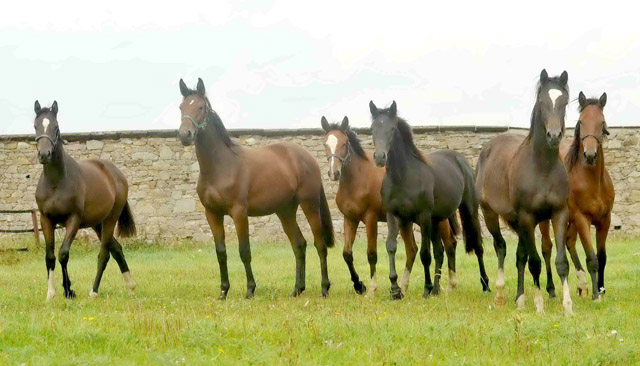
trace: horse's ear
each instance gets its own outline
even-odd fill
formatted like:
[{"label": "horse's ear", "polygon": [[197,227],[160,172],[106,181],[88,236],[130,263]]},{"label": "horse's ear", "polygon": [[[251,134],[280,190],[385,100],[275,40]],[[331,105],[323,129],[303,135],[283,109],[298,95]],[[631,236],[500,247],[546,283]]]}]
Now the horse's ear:
[{"label": "horse's ear", "polygon": [[343,120],[340,127],[342,131],[346,131],[349,130],[349,120],[347,116],[346,115],[343,119]]},{"label": "horse's ear", "polygon": [[40,104],[38,100],[36,100],[34,104],[34,110],[37,116],[40,113],[41,109],[42,109]]},{"label": "horse's ear", "polygon": [[580,91],[578,99],[581,111],[583,109],[586,103],[586,97],[582,91]]},{"label": "horse's ear", "polygon": [[605,107],[607,100],[607,96],[606,92],[604,92],[599,99],[599,104],[602,109]]},{"label": "horse's ear", "polygon": [[560,77],[560,81],[562,86],[566,86],[568,82],[568,75],[567,71],[563,71]]},{"label": "horse's ear", "polygon": [[198,78],[198,81],[196,90],[199,95],[204,96],[205,94],[205,88],[203,80],[200,78]]},{"label": "horse's ear", "polygon": [[321,121],[321,125],[323,129],[325,132],[329,132],[330,131],[330,127],[328,122],[325,116],[322,116]]},{"label": "horse's ear", "polygon": [[371,100],[369,104],[370,110],[371,113],[374,118],[377,117],[378,113],[378,109],[377,107],[372,100]]},{"label": "horse's ear", "polygon": [[397,105],[395,101],[396,100],[394,100],[389,108],[389,111],[390,115],[394,117],[397,116]]},{"label": "horse's ear", "polygon": [[548,74],[546,70],[547,69],[543,69],[540,74],[540,83],[544,83],[548,81]]},{"label": "horse's ear", "polygon": [[54,100],[53,105],[52,103],[51,109],[54,115],[57,115],[58,111],[58,105],[57,101]]},{"label": "horse's ear", "polygon": [[183,79],[180,79],[179,85],[182,96],[185,97],[189,95],[190,91],[189,89],[184,82]]}]

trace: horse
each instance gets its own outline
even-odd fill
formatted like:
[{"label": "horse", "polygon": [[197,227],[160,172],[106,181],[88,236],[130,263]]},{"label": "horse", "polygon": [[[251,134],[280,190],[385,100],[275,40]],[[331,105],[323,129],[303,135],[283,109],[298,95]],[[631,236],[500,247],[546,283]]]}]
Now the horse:
[{"label": "horse", "polygon": [[62,268],[64,296],[69,299],[75,298],[76,294],[72,289],[67,268],[70,247],[79,229],[84,228],[93,228],[101,242],[101,246],[98,258],[97,273],[89,297],[96,297],[103,273],[111,254],[118,264],[128,289],[132,293],[136,286],[124,256],[122,246],[113,235],[117,224],[119,237],[135,236],[136,230],[135,223],[128,200],[128,183],[122,172],[112,163],[103,159],[92,159],[77,161],[67,154],[64,150],[57,117],[59,104],[55,100],[51,107],[42,107],[37,100],[34,106],[35,115],[34,126],[36,134],[36,143],[39,161],[43,166],[43,172],[40,176],[35,195],[41,219],[41,225],[46,245],[46,263],[48,283],[47,300],[51,300],[56,294],[54,285],[55,253],[55,227],[62,224],[66,230],[65,237],[58,253],[58,259]]},{"label": "horse", "polygon": [[[479,264],[483,291],[490,291],[489,282],[484,266],[482,241],[478,213],[478,203],[475,195],[473,170],[462,154],[451,150],[437,150],[425,157],[415,145],[410,125],[397,115],[397,106],[395,100],[387,109],[380,109],[371,101],[369,105],[372,118],[371,128],[375,150],[373,156],[376,166],[386,168],[381,190],[382,202],[389,212],[398,218],[400,230],[407,252],[406,266],[400,286],[406,289],[417,250],[412,230],[413,224],[418,224],[421,230],[422,240],[420,256],[425,272],[425,283],[423,297],[439,294],[441,271],[443,260],[443,246],[438,223],[454,215],[457,209],[461,219],[466,252],[475,251]],[[429,267],[431,262],[430,240],[433,244],[435,260],[434,283],[432,284]],[[396,282],[397,276],[390,275],[392,291],[398,287]],[[395,265],[391,259],[391,273],[395,273]]]},{"label": "horse", "polygon": [[564,132],[565,114],[569,96],[568,87],[568,75],[565,70],[559,77],[549,77],[545,69],[541,71],[535,101],[531,117],[529,133],[526,137],[506,134],[495,137],[482,148],[476,168],[476,188],[486,225],[492,236],[498,260],[498,273],[496,285],[495,307],[506,306],[504,272],[504,259],[506,255],[506,244],[500,230],[499,218],[503,219],[518,235],[517,257],[518,283],[516,302],[518,308],[524,308],[524,273],[527,262],[534,281],[536,311],[541,314],[544,310],[544,301],[541,294],[539,282],[541,263],[535,244],[535,226],[542,221],[552,220],[557,244],[556,268],[563,284],[563,304],[566,314],[572,314],[572,305],[567,279],[569,270],[565,249],[565,237],[568,214],[568,176],[564,165],[559,156],[559,145]]},{"label": "horse", "polygon": [[[385,169],[375,165],[372,154],[364,150],[355,132],[350,129],[348,117],[345,116],[341,123],[330,124],[324,116],[321,119],[321,125],[325,133],[324,138],[325,153],[330,165],[328,176],[333,181],[340,181],[336,197],[336,203],[344,218],[345,241],[343,255],[352,279],[356,293],[362,294],[367,290],[367,296],[372,296],[377,288],[376,270],[377,258],[377,234],[378,222],[388,222],[388,232],[386,248],[393,263],[397,245],[398,225],[394,216],[387,213],[382,203],[381,188]],[[455,252],[457,244],[456,236],[459,230],[456,214],[448,219],[440,222],[439,226],[446,253],[449,270],[449,281],[448,286],[451,290],[457,286],[455,260]],[[368,289],[360,279],[353,265],[353,246],[360,221],[366,226],[367,238],[367,256],[370,268],[370,283]]]},{"label": "horse", "polygon": [[[574,137],[572,143],[563,143],[560,150],[569,174],[569,195],[568,199],[569,219],[566,240],[568,249],[577,272],[579,296],[587,297],[589,291],[585,278],[585,273],[576,250],[577,235],[579,235],[587,258],[586,264],[592,281],[592,300],[599,300],[605,292],[604,281],[604,270],[606,263],[606,241],[610,225],[615,193],[612,180],[606,168],[602,144],[605,138],[609,133],[603,111],[607,100],[607,94],[603,93],[599,98],[587,98],[581,91],[578,98],[580,116],[575,128]],[[548,223],[540,223],[540,229],[542,236],[542,249],[547,271],[547,289],[554,287],[550,266],[550,259],[552,243],[549,234]],[[596,226],[597,257],[593,249],[590,232],[590,225]]]},{"label": "horse", "polygon": [[334,233],[329,208],[322,183],[319,165],[310,153],[298,145],[288,142],[277,143],[262,147],[250,149],[238,145],[232,141],[221,119],[213,109],[206,95],[203,81],[199,77],[196,89],[189,89],[181,78],[179,85],[183,100],[180,105],[181,121],[177,137],[185,147],[194,144],[200,170],[196,191],[205,209],[205,215],[213,233],[221,278],[220,300],[226,299],[230,286],[229,282],[223,218],[227,214],[233,219],[238,237],[240,257],[245,269],[247,281],[246,298],[253,298],[256,286],[251,266],[248,216],[262,216],[275,213],[281,221],[284,231],[291,243],[296,261],[296,282],[292,296],[299,296],[305,289],[306,242],[296,221],[296,212],[300,205],[309,223],[320,260],[322,280],[322,296],[328,296],[330,285],[327,266],[327,249],[334,246]]}]

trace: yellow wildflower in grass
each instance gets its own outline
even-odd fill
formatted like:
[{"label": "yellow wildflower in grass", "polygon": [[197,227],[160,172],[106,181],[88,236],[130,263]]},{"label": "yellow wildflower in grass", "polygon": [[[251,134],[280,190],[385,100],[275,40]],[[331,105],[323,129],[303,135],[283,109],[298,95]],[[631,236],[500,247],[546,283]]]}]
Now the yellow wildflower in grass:
[{"label": "yellow wildflower in grass", "polygon": [[221,354],[224,354],[225,352],[225,350],[221,348],[218,348],[218,352]]}]

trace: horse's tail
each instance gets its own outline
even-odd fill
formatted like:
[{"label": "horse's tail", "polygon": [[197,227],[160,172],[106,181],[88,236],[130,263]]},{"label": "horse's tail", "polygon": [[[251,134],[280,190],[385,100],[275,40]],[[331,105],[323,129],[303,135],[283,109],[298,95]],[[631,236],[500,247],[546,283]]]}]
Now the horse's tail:
[{"label": "horse's tail", "polygon": [[136,234],[136,228],[134,220],[129,203],[127,201],[122,211],[118,220],[118,235],[123,238],[135,236]]},{"label": "horse's tail", "polygon": [[465,182],[465,190],[462,202],[458,209],[462,223],[462,227],[465,244],[465,249],[467,253],[474,252],[478,254],[483,252],[482,238],[478,212],[479,202],[476,195],[474,173],[468,161],[460,154],[457,159],[464,176]]},{"label": "horse's tail", "polygon": [[328,204],[323,186],[321,186],[320,197],[320,216],[322,228],[322,233],[325,244],[328,248],[334,247],[335,243],[333,226],[330,211]]}]

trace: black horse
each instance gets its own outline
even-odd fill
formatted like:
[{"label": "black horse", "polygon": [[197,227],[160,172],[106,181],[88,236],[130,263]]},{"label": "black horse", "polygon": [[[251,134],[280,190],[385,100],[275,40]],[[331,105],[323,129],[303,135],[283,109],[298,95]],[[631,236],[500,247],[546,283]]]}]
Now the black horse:
[{"label": "black horse", "polygon": [[[388,211],[398,217],[402,236],[407,248],[407,265],[401,283],[404,289],[408,282],[415,255],[412,227],[414,223],[420,225],[422,236],[420,256],[425,272],[424,298],[440,292],[441,269],[443,261],[443,245],[437,223],[450,217],[458,210],[461,218],[467,252],[475,251],[480,266],[481,282],[484,291],[489,291],[489,281],[483,264],[483,251],[478,212],[478,201],[475,195],[474,184],[474,173],[468,161],[461,154],[451,150],[438,150],[424,157],[414,143],[411,128],[408,123],[397,115],[397,107],[395,100],[388,109],[378,109],[372,100],[369,105],[372,116],[372,131],[375,148],[374,159],[378,166],[386,166],[386,171],[382,186],[382,196],[383,202]],[[392,285],[392,298],[400,298],[394,261],[390,258],[390,278]],[[432,284],[429,269],[431,261],[429,241],[433,242],[435,261],[434,283]]]}]

